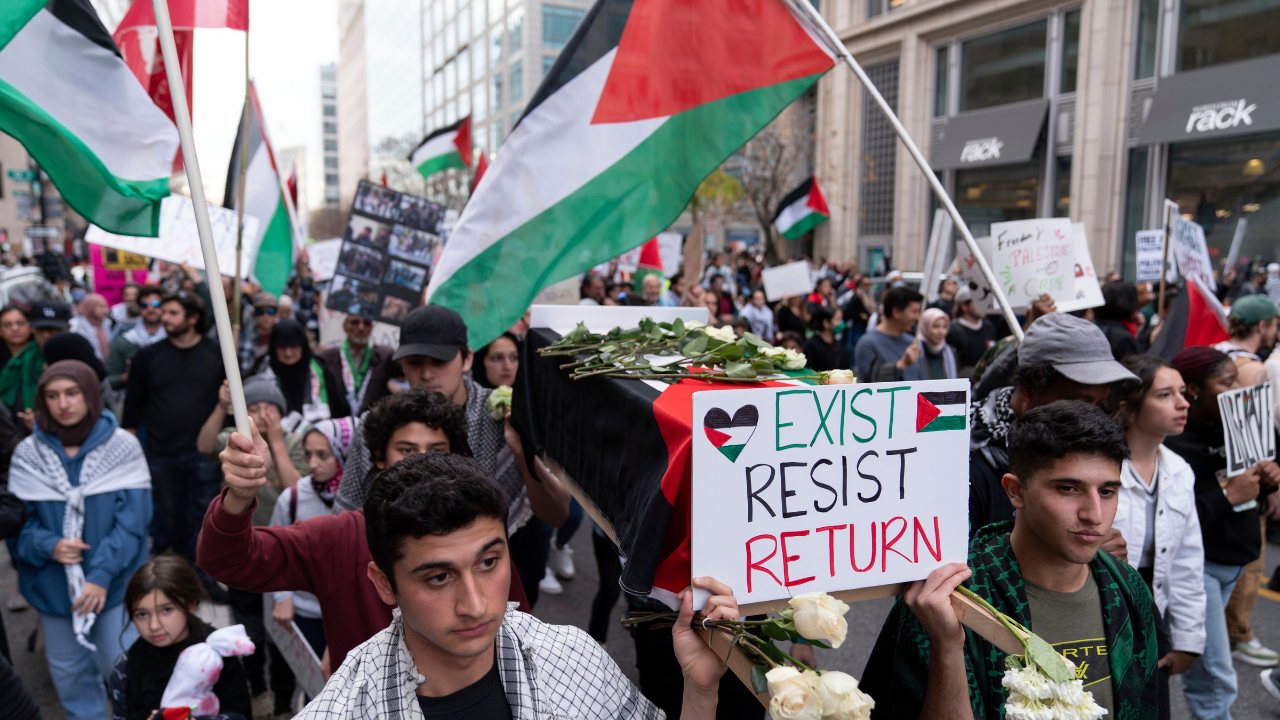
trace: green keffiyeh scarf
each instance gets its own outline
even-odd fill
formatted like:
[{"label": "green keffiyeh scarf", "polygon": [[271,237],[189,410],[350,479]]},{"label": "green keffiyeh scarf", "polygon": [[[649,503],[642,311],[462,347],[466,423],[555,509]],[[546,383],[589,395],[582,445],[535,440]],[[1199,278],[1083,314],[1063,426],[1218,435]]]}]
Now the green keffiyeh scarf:
[{"label": "green keffiyeh scarf", "polygon": [[[1099,590],[1108,644],[1115,715],[1107,720],[1155,720],[1158,716],[1156,613],[1155,602],[1136,570],[1101,551],[1090,565]],[[924,698],[928,671],[929,637],[900,597],[881,630],[860,683],[877,700],[872,720],[918,718]],[[1013,522],[985,526],[971,540],[969,565],[974,573],[966,585],[994,606],[1034,632],[1021,572],[1009,542]],[[1005,691],[1001,683],[1005,668],[1005,653],[966,628],[965,657],[973,716],[979,720],[1003,720]]]},{"label": "green keffiyeh scarf", "polygon": [[41,350],[36,342],[31,341],[0,370],[0,401],[17,411],[25,411],[34,407],[39,378],[43,371],[45,363]]}]

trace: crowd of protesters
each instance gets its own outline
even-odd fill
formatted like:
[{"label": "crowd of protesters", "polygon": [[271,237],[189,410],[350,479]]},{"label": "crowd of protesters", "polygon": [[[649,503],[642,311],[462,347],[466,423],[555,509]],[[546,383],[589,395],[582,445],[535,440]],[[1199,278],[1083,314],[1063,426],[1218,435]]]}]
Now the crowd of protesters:
[{"label": "crowd of protesters", "polygon": [[[486,402],[493,390],[517,382],[525,321],[474,353],[459,314],[432,304],[408,313],[396,348],[374,344],[372,319],[347,315],[339,342],[317,345],[316,291],[304,258],[284,295],[242,284],[236,344],[252,435],[237,434],[204,276],[180,267],[155,286],[128,286],[119,305],[75,286],[30,305],[0,307],[0,473],[0,525],[21,581],[8,609],[34,608],[49,672],[68,718],[152,718],[184,652],[216,631],[195,613],[203,602],[225,603],[256,649],[245,658],[227,657],[214,690],[224,720],[291,716],[301,691],[267,624],[294,625],[320,660],[328,684],[306,711],[313,717],[400,715],[411,705],[430,716],[523,717],[523,707],[558,716],[623,717],[763,717],[764,709],[692,632],[690,592],[670,636],[633,631],[641,685],[633,686],[603,651],[623,560],[603,530],[590,527],[599,583],[586,632],[541,623],[528,614],[543,594],[558,594],[576,573],[570,539],[585,520],[583,507]],[[873,276],[836,260],[811,263],[812,293],[767,302],[757,256],[713,252],[673,277],[587,273],[581,283],[582,304],[707,307],[713,323],[803,352],[813,370],[852,369],[860,382],[970,378],[970,563],[943,567],[911,587],[886,620],[862,679],[881,717],[1002,717],[1001,654],[976,635],[966,644],[948,598],[958,583],[982,584],[992,602],[1057,647],[1101,643],[1111,660],[1085,672],[1100,706],[1166,717],[1170,674],[1178,674],[1193,718],[1227,718],[1239,688],[1232,659],[1272,669],[1280,656],[1253,636],[1249,621],[1260,586],[1267,519],[1280,520],[1280,466],[1268,460],[1226,479],[1220,393],[1270,380],[1280,388],[1280,354],[1275,359],[1280,272],[1234,270],[1221,282],[1230,338],[1214,347],[1187,347],[1168,360],[1145,353],[1162,330],[1151,288],[1111,278],[1102,287],[1104,306],[1076,313],[1059,313],[1046,295],[1024,311],[1022,341],[956,277],[928,279],[931,302],[896,270]],[[711,592],[710,617],[737,616],[732,590],[708,578],[693,583]],[[0,642],[0,690],[15,689],[10,649]],[[795,643],[788,652],[812,664],[819,661],[811,645]],[[630,612],[661,609],[648,599],[627,597]],[[1280,699],[1280,682],[1266,669],[1262,683]]]}]

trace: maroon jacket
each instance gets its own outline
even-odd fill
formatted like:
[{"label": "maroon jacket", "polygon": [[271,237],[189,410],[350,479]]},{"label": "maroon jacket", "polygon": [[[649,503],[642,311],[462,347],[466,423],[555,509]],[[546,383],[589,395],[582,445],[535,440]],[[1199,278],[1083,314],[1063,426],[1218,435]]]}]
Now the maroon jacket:
[{"label": "maroon jacket", "polygon": [[[256,502],[242,515],[233,515],[224,510],[221,493],[212,502],[204,518],[197,549],[198,566],[211,577],[235,588],[251,592],[302,591],[313,593],[319,601],[332,670],[339,668],[349,652],[391,624],[392,607],[383,602],[366,573],[372,559],[367,543],[363,510],[313,518],[288,526],[252,527],[252,517]],[[519,602],[523,612],[531,612],[513,563],[509,600]]]}]

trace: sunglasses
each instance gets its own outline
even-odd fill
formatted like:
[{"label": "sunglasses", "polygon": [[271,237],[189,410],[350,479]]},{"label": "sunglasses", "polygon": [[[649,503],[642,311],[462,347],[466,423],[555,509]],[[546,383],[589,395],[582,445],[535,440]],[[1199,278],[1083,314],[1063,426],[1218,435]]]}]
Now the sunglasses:
[{"label": "sunglasses", "polygon": [[276,315],[277,309],[275,308],[255,308],[254,314],[257,316],[270,315]]},{"label": "sunglasses", "polygon": [[158,299],[154,300],[141,302],[141,306],[144,307],[158,308],[162,306],[162,301]]}]

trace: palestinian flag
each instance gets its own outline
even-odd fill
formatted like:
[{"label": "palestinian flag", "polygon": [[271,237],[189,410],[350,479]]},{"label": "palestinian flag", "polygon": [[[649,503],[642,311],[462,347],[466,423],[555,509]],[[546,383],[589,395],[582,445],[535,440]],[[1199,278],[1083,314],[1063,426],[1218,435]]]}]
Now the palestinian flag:
[{"label": "palestinian flag", "polygon": [[578,274],[638,246],[665,230],[684,208],[700,182],[834,65],[834,57],[781,0],[597,0],[553,65],[465,207],[432,274],[426,301],[452,307],[467,321],[471,347],[481,347],[512,326],[540,289]]},{"label": "palestinian flag", "polygon": [[180,142],[175,125],[155,103],[122,59],[118,47],[87,0],[7,0],[0,5],[0,130],[18,140],[46,172],[67,204],[92,223],[114,234],[156,237],[159,229],[160,200],[169,195],[169,177]]},{"label": "palestinian flag", "polygon": [[638,292],[645,277],[652,274],[656,275],[665,282],[665,276],[658,239],[654,237],[641,246],[639,259],[637,265],[637,270],[633,279],[633,285]]},{"label": "palestinian flag", "polygon": [[779,203],[779,207],[773,218],[773,224],[786,239],[794,241],[813,228],[829,219],[830,213],[824,196],[815,177],[811,177],[793,191]]},{"label": "palestinian flag", "polygon": [[1149,352],[1169,360],[1185,347],[1202,346],[1211,346],[1228,339],[1227,324],[1227,311],[1212,292],[1197,277],[1189,277],[1180,288],[1176,288],[1178,294],[1151,345]]},{"label": "palestinian flag", "polygon": [[704,431],[710,443],[731,462],[735,462],[756,430],[759,418],[758,409],[753,405],[746,405],[736,411],[731,418],[725,409],[713,408],[707,412],[704,418]]},{"label": "palestinian flag", "polygon": [[963,391],[949,391],[947,392],[919,392],[917,396],[916,425],[916,433],[956,430],[965,430],[968,407],[968,394]]},{"label": "palestinian flag", "polygon": [[[251,82],[247,147],[248,165],[245,177],[244,198],[244,214],[259,219],[258,236],[243,238],[242,256],[254,278],[265,291],[279,296],[289,277],[293,255],[293,234],[274,156],[267,135],[255,89]],[[244,121],[242,116],[228,169],[224,206],[235,210],[239,195],[239,184]]]},{"label": "palestinian flag", "polygon": [[411,154],[410,162],[424,178],[429,177],[435,173],[450,168],[463,168],[471,166],[471,117],[468,116],[450,126],[432,132]]}]

